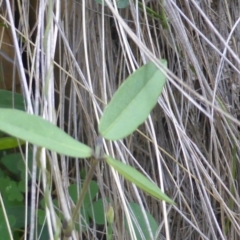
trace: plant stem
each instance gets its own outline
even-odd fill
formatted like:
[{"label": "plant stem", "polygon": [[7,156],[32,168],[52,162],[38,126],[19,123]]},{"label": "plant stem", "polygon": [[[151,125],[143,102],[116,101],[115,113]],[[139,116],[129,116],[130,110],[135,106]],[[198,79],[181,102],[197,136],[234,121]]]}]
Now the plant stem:
[{"label": "plant stem", "polygon": [[78,215],[84,200],[84,198],[87,192],[88,188],[93,176],[97,165],[99,161],[94,158],[91,161],[91,167],[84,181],[80,195],[80,196],[77,203],[73,213],[71,221],[69,222],[64,226],[64,223],[63,225],[64,231],[64,235],[66,236],[70,236],[72,231],[74,227],[74,222],[76,222]]}]

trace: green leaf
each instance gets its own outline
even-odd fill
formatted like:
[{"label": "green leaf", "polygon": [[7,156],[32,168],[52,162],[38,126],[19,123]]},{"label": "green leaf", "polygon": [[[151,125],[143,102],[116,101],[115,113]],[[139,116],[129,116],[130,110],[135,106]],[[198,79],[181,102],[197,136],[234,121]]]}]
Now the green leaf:
[{"label": "green leaf", "polygon": [[22,160],[22,155],[19,153],[9,153],[7,154],[1,158],[1,164],[3,164],[7,169],[7,170],[16,175],[20,176],[21,171],[18,169],[18,165],[20,161],[24,166],[24,164]]},{"label": "green leaf", "polygon": [[156,198],[156,199],[163,200],[171,204],[175,204],[173,200],[171,199],[159,189],[157,185],[153,183],[149,180],[141,173],[132,167],[121,162],[109,156],[105,155],[106,162],[112,167],[127,180],[133,183],[145,192],[150,195]]},{"label": "green leaf", "polygon": [[[98,185],[95,181],[91,181],[89,185],[89,189],[88,191],[84,197],[84,206],[87,205],[91,204],[91,203],[96,196],[99,190]],[[77,201],[79,197],[77,190],[77,184],[71,184],[68,188],[69,194],[71,197],[74,203],[77,203]],[[79,195],[81,192],[80,190],[80,192]]]},{"label": "green leaf", "polygon": [[11,137],[2,137],[4,138],[0,138],[0,150],[5,150],[15,148],[19,146],[19,144],[22,145],[26,143],[23,141],[19,141],[15,138]]},{"label": "green leaf", "polygon": [[[136,238],[139,239],[143,239],[143,235],[144,237],[144,239],[150,240],[152,239],[148,229],[147,224],[144,217],[141,207],[136,203],[132,203],[134,202],[130,203],[130,208],[134,216],[132,216],[134,231],[135,229]],[[146,212],[146,216],[149,223],[150,229],[152,233],[153,238],[154,237],[158,229],[158,225],[156,221],[150,213]],[[129,228],[127,224],[126,225],[126,227],[128,230],[129,232]],[[126,219],[125,222],[126,223]]]},{"label": "green leaf", "polygon": [[8,185],[5,186],[5,191],[8,197],[9,201],[13,201],[15,200],[21,202],[23,201],[23,195],[19,189],[17,183],[18,182],[13,181],[9,181]]},{"label": "green leaf", "polygon": [[87,208],[87,210],[88,214],[95,223],[100,225],[104,225],[105,223],[105,215],[104,208],[103,199],[100,199],[92,203],[92,206],[89,205]]},{"label": "green leaf", "polygon": [[46,219],[46,211],[41,209],[37,209],[37,212],[38,224],[43,225]]},{"label": "green leaf", "polygon": [[[7,226],[6,221],[2,208],[0,208],[0,228],[1,238],[4,239],[10,239],[10,238]],[[10,226],[13,226],[15,224],[16,220],[14,216],[10,215],[7,215]]]},{"label": "green leaf", "polygon": [[17,93],[14,93],[11,91],[4,90],[0,89],[0,108],[13,108],[21,110],[25,110],[24,101],[24,99],[22,95]]},{"label": "green leaf", "polygon": [[[22,158],[23,158],[23,156],[19,154],[20,155],[18,161],[16,161],[17,168],[20,172],[20,179],[21,179],[25,182],[26,178],[25,180],[26,170],[26,166]],[[32,169],[33,161],[33,152],[31,148],[28,151],[28,155],[29,156],[24,156],[25,159],[27,157],[28,159],[28,169]],[[39,169],[37,167],[37,176],[38,174]],[[31,180],[31,177],[29,177],[29,180]]]},{"label": "green leaf", "polygon": [[[129,4],[129,0],[116,0],[117,8],[124,8],[128,7],[130,3]],[[104,6],[107,6],[106,2],[103,0],[95,0],[95,2],[101,4],[101,5],[104,4]]]},{"label": "green leaf", "polygon": [[22,202],[23,200],[23,195],[21,191],[20,191],[18,187],[18,183],[17,182],[10,179],[11,178],[5,177],[7,178],[0,178],[1,183],[0,184],[0,190],[3,197],[6,202],[4,203],[7,204],[7,202],[13,202],[17,201],[18,202]]},{"label": "green leaf", "polygon": [[[101,135],[105,138],[109,140],[118,140],[123,138],[127,136],[137,129],[137,127],[145,121],[153,107],[154,107],[166,81],[166,78],[163,72],[158,69],[151,61],[149,63],[140,68],[131,75],[128,78],[120,87],[114,95],[112,99],[104,111],[102,118],[100,120],[99,127],[99,131]],[[167,64],[166,60],[160,60],[165,67]]]},{"label": "green leaf", "polygon": [[38,232],[37,234],[38,238],[36,239],[41,240],[43,240],[50,239],[48,226],[46,222],[46,220],[44,225],[42,225],[38,224],[38,229],[37,227]]},{"label": "green leaf", "polygon": [[114,211],[113,207],[109,204],[109,205],[106,211],[106,218],[109,225],[112,225],[114,221]]},{"label": "green leaf", "polygon": [[9,134],[17,138],[27,141],[31,143],[57,152],[57,153],[73,157],[82,157],[80,158],[90,157],[92,154],[92,149],[89,147],[77,141],[68,135],[62,130],[53,124],[36,115],[31,115],[26,113],[22,111],[11,109],[6,109],[0,108],[0,130]]},{"label": "green leaf", "polygon": [[[25,225],[25,207],[24,202],[21,202],[21,205],[9,206],[6,209],[8,216],[14,216],[15,218],[15,222],[13,226],[11,227],[14,229],[20,229],[24,227]],[[31,218],[29,218],[30,216],[30,208],[28,208],[28,220]]]},{"label": "green leaf", "polygon": [[[99,190],[97,182],[93,181],[91,181],[89,187],[89,188],[85,196],[84,197],[84,201],[83,205],[81,209],[81,214],[83,218],[81,222],[81,227],[84,228],[88,226],[89,224],[89,214],[93,200],[96,196]],[[68,189],[70,195],[74,203],[77,203],[77,201],[79,197],[77,190],[77,184],[71,184]],[[80,191],[79,195],[81,193],[81,189]]]}]

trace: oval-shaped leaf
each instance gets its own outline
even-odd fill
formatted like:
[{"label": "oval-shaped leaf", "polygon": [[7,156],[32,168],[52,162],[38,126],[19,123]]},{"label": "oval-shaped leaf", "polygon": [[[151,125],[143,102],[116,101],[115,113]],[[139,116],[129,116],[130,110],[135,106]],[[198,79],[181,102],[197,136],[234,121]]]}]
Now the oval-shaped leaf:
[{"label": "oval-shaped leaf", "polygon": [[19,162],[23,163],[23,164],[25,168],[25,164],[22,160],[22,156],[21,153],[13,153],[9,154],[9,153],[1,157],[1,165],[3,164],[4,167],[11,173],[18,175],[18,180],[20,177],[20,173],[21,175],[20,169],[19,171],[18,166]]},{"label": "oval-shaped leaf", "polygon": [[[137,129],[137,127],[145,121],[153,107],[154,107],[166,81],[166,78],[163,72],[158,69],[151,61],[149,63],[140,68],[131,75],[128,78],[120,87],[114,95],[112,99],[104,111],[104,112],[99,124],[99,131],[101,135],[105,138],[109,140],[118,140],[123,138],[127,136]],[[165,60],[161,60],[162,64],[166,67],[167,63]]]},{"label": "oval-shaped leaf", "polygon": [[91,218],[96,224],[103,225],[105,224],[105,215],[104,208],[103,199],[98,199],[98,200],[93,202],[91,207],[90,204],[87,209],[88,213]]},{"label": "oval-shaped leaf", "polygon": [[53,124],[36,115],[31,115],[22,111],[17,110],[13,109],[6,109],[0,108],[0,130],[6,133],[15,137],[37,145],[54,151],[61,154],[73,157],[78,157],[83,158],[92,156],[92,149],[89,147],[77,141],[67,134],[62,130]]},{"label": "oval-shaped leaf", "polygon": [[[146,212],[146,216],[149,223],[150,230],[149,228],[148,230],[148,226],[146,222],[141,208],[139,204],[132,202],[128,204],[134,216],[132,216],[134,230],[136,235],[137,240],[138,239],[143,239],[143,237],[144,235],[144,239],[150,240],[153,239],[149,231],[149,229],[154,237],[157,232],[158,228],[159,227],[156,221],[153,217],[149,212]],[[125,218],[125,225],[129,232],[129,227]]]},{"label": "oval-shaped leaf", "polygon": [[21,145],[25,144],[25,142],[20,140],[19,142],[16,138],[12,137],[2,137],[4,138],[0,138],[0,150],[5,150],[15,148],[19,146],[19,144]]},{"label": "oval-shaped leaf", "polygon": [[25,110],[24,99],[22,95],[17,93],[14,93],[11,91],[4,90],[0,89],[0,108],[13,108],[21,110]]},{"label": "oval-shaped leaf", "polygon": [[[89,187],[88,191],[84,197],[84,207],[91,205],[91,204],[93,200],[96,196],[99,190],[99,188],[97,182],[93,181],[91,181],[89,185]],[[69,194],[71,197],[74,203],[77,203],[77,201],[79,198],[79,197],[77,189],[77,184],[71,184],[68,188]]]},{"label": "oval-shaped leaf", "polygon": [[163,200],[171,204],[175,204],[173,200],[171,199],[159,189],[157,185],[153,183],[149,180],[141,173],[132,167],[121,162],[109,156],[105,155],[106,162],[111,166],[121,175],[127,180],[134,184],[148,194],[160,200]]}]

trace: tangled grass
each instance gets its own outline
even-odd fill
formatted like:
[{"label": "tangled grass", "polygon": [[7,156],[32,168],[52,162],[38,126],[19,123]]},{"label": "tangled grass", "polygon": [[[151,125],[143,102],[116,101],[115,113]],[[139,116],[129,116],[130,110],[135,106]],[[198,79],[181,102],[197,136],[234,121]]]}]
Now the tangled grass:
[{"label": "tangled grass", "polygon": [[[115,217],[113,233],[114,239],[134,239],[134,233],[128,233],[123,223],[123,213],[128,211],[127,205],[134,200],[152,214],[159,224],[157,239],[240,239],[239,175],[239,120],[240,34],[239,16],[240,6],[237,0],[227,1],[197,0],[185,1],[143,1],[141,9],[131,0],[130,7],[123,9],[116,9],[106,0],[108,7],[104,7],[91,0],[46,1],[17,1],[8,8],[6,2],[2,0],[1,18],[16,35],[12,42],[16,55],[12,63],[20,69],[15,75],[17,84],[19,78],[28,109],[42,114],[48,119],[56,123],[75,138],[93,147],[98,133],[96,126],[104,107],[118,87],[130,73],[149,60],[156,61],[160,57],[168,60],[168,81],[155,109],[138,131],[122,141],[104,143],[104,151],[143,171],[169,195],[178,205],[170,206],[149,197],[132,185],[125,182],[102,162],[99,166],[96,176],[102,197],[108,197],[115,212]],[[59,201],[59,210],[70,219],[70,208],[72,203],[67,190],[69,183],[81,181],[79,174],[82,169],[88,170],[89,164],[87,160],[71,159],[61,156],[59,160],[55,154],[48,153],[48,162],[54,187]],[[53,196],[51,191],[48,195],[49,205],[46,209],[49,232],[52,237],[59,227],[56,221],[56,210],[52,206]],[[35,167],[31,171],[32,180],[30,204],[32,221],[35,217],[35,195],[41,188]],[[103,239],[97,226],[92,225],[84,233],[74,232],[71,239]],[[29,230],[29,239],[35,239],[34,220],[25,225]],[[10,20],[16,10],[19,14],[17,23]],[[149,13],[145,7],[152,9],[158,16]],[[42,190],[47,192],[47,185],[43,183]],[[47,164],[45,159],[41,159],[43,167]],[[1,53],[4,60],[4,48]],[[46,178],[43,171],[42,179]],[[24,51],[24,66],[22,55]]]}]

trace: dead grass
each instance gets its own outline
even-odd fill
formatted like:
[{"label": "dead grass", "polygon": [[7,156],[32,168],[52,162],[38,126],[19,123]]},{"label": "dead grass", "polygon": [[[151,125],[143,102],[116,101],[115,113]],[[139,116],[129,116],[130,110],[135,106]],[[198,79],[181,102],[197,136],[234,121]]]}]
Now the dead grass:
[{"label": "dead grass", "polygon": [[[20,21],[14,26],[10,25],[18,39],[22,39],[20,50],[25,52],[28,72],[28,82],[34,82],[34,94],[22,75],[20,76],[23,95],[36,99],[31,107],[27,102],[29,111],[39,112],[51,121],[56,122],[74,137],[93,147],[97,134],[97,123],[104,107],[123,80],[138,67],[149,60],[156,61],[159,57],[167,59],[169,68],[167,85],[154,110],[145,123],[137,132],[123,141],[105,143],[105,152],[143,171],[171,197],[176,201],[177,206],[170,206],[146,196],[134,186],[125,182],[102,162],[99,166],[96,176],[102,195],[108,197],[115,211],[114,239],[134,239],[134,235],[129,236],[123,224],[123,212],[128,212],[127,207],[129,202],[134,201],[145,207],[159,223],[159,234],[156,239],[238,239],[240,235],[239,215],[240,211],[238,186],[239,182],[239,90],[240,64],[239,53],[240,49],[239,18],[240,7],[238,1],[212,1],[208,0],[198,1],[148,1],[147,6],[158,13],[165,12],[167,19],[167,27],[159,20],[136,8],[134,4],[125,9],[119,10],[98,5],[93,0],[85,1],[66,0],[60,5],[58,1],[45,5],[42,0],[30,11],[30,5],[17,2],[14,6],[20,13]],[[73,180],[79,183],[79,173],[81,169],[88,169],[88,160],[71,160],[62,156],[59,162],[55,154],[51,154],[49,162],[59,201],[59,208],[66,218],[70,219],[70,211],[71,201],[67,193],[67,187]],[[56,219],[56,210],[49,204],[47,211],[47,220],[51,234],[59,228]],[[85,236],[75,232],[71,239],[100,239],[95,226],[90,226]],[[31,215],[34,220],[36,172],[32,172],[33,180],[32,188]],[[37,15],[37,23],[29,25],[28,14],[33,18]],[[43,190],[50,188],[43,173]],[[34,225],[30,224],[30,239],[34,239]],[[1,20],[9,21],[10,11],[6,15],[1,15]],[[14,61],[23,71],[20,57]],[[42,158],[42,169],[46,163],[46,159]],[[57,107],[56,116],[54,110],[56,102]],[[51,194],[48,201],[52,202]],[[31,38],[33,31],[35,37]]]}]

